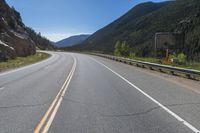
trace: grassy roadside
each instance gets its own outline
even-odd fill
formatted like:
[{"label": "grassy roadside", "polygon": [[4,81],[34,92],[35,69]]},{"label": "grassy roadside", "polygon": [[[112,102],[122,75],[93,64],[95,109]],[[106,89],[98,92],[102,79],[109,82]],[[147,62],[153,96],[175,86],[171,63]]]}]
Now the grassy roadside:
[{"label": "grassy roadside", "polygon": [[160,60],[155,58],[145,57],[136,57],[132,58],[132,59],[140,61],[144,61],[147,62],[160,64]]},{"label": "grassy roadside", "polygon": [[[173,64],[169,65],[172,66],[184,68],[192,69],[196,70],[200,70],[200,62],[187,62],[183,64]],[[153,63],[161,64],[161,63],[160,59],[152,58],[148,57],[150,58],[146,57],[148,58],[142,57],[133,57],[135,58],[131,58],[135,60],[148,62]]]},{"label": "grassy roadside", "polygon": [[33,55],[26,57],[18,57],[14,59],[10,59],[10,60],[4,62],[0,62],[0,72],[3,71],[11,69],[16,68],[27,65],[35,63],[48,58],[49,56],[50,58],[50,55],[46,53],[38,52],[34,55]]},{"label": "grassy roadside", "polygon": [[186,62],[186,64],[173,64],[172,66],[180,67],[185,68],[193,69],[196,70],[200,70],[200,62]]}]

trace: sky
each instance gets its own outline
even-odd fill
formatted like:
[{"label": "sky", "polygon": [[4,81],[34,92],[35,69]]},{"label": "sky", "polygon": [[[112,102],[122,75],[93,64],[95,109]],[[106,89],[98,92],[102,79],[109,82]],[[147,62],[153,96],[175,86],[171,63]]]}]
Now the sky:
[{"label": "sky", "polygon": [[[91,34],[107,25],[118,18],[124,14],[136,5],[143,2],[150,1],[148,0],[6,0],[10,6],[14,6],[16,10],[20,12],[22,18],[25,25],[33,28],[37,32],[41,32],[42,35],[55,42],[73,35],[86,34]],[[150,0],[156,2],[160,2],[165,0]]]}]

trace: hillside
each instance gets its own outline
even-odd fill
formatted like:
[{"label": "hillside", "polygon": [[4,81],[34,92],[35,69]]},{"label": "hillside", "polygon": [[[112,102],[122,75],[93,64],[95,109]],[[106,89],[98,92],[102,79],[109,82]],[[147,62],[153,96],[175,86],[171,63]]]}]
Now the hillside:
[{"label": "hillside", "polygon": [[200,55],[200,0],[177,0],[175,1],[165,2],[159,3],[155,3],[149,2],[140,4],[136,6],[123,16],[118,19],[107,26],[101,29],[92,35],[85,41],[82,43],[85,45],[80,45],[68,48],[67,50],[73,50],[96,51],[100,51],[106,53],[113,53],[115,44],[118,40],[127,42],[133,50],[138,56],[151,56],[152,54],[154,42],[154,36],[156,32],[173,32],[177,31],[185,33],[186,40],[185,45],[183,51],[187,54],[189,58],[194,59],[199,59]]},{"label": "hillside", "polygon": [[17,56],[25,56],[32,55],[36,53],[36,47],[38,47],[42,49],[52,49],[53,47],[49,42],[48,40],[42,37],[33,30],[30,28],[26,27],[23,23],[19,12],[18,12],[12,7],[11,9],[8,5],[5,1],[6,0],[0,0],[0,60],[5,60],[10,58],[14,58]]},{"label": "hillside", "polygon": [[68,38],[62,40],[55,43],[54,44],[55,46],[61,48],[62,47],[66,47],[76,45],[80,43],[81,43],[87,39],[90,35],[75,35],[77,36],[72,36]]}]

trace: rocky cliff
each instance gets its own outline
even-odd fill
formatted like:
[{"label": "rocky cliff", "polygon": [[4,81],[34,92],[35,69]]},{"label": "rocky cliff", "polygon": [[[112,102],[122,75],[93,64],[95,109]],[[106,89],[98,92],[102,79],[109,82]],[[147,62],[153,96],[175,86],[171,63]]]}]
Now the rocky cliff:
[{"label": "rocky cliff", "polygon": [[20,14],[20,13],[15,10],[14,7],[9,7],[5,0],[0,0],[0,60],[6,60],[11,58],[15,58],[17,56],[25,56],[32,55],[36,53],[36,47],[37,47],[41,49],[53,49],[53,47],[50,42],[50,41],[43,37],[32,29],[28,27],[26,27],[22,21]]}]

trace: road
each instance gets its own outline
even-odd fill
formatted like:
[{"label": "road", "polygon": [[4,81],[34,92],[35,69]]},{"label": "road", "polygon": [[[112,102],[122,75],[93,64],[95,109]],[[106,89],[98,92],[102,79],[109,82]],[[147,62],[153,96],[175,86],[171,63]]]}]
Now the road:
[{"label": "road", "polygon": [[0,132],[5,133],[26,133],[30,132],[69,133],[195,133],[199,132],[200,126],[200,98],[199,94],[180,85],[147,73],[142,71],[135,67],[98,57],[74,53],[48,52],[53,55],[47,60],[35,64],[6,72],[0,74]]}]

